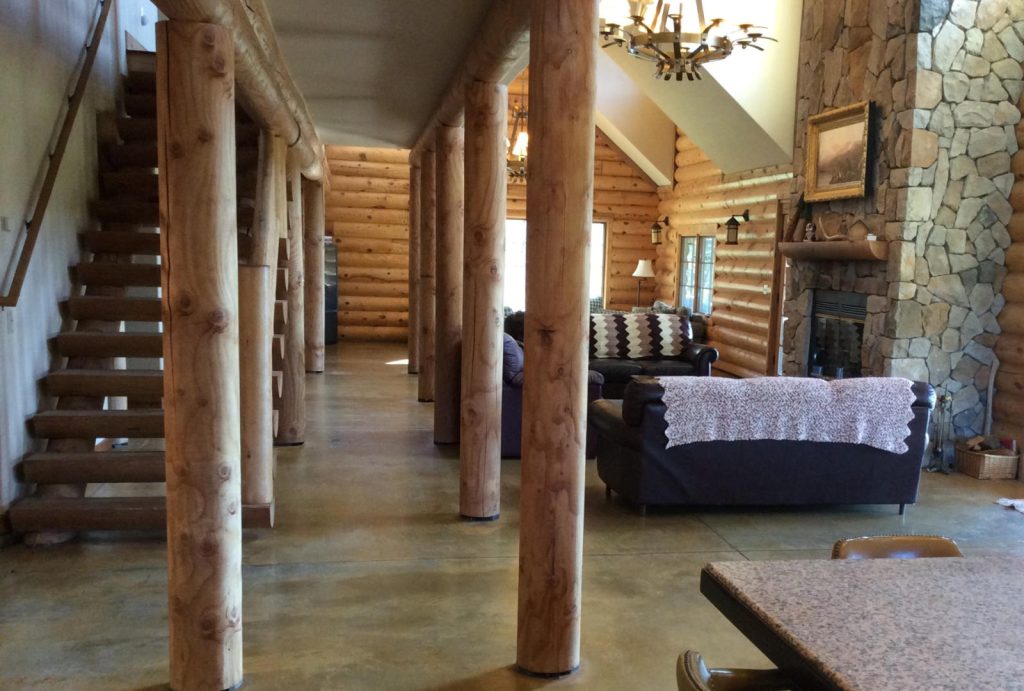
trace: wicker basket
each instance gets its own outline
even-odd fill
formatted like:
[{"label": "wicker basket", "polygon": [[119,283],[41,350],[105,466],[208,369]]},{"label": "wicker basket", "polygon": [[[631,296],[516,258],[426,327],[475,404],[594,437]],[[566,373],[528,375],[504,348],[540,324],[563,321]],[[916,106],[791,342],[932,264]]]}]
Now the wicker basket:
[{"label": "wicker basket", "polygon": [[1018,455],[1006,455],[987,453],[983,451],[972,451],[961,445],[956,445],[956,466],[958,471],[975,478],[984,480],[993,479],[1013,479],[1017,478]]}]

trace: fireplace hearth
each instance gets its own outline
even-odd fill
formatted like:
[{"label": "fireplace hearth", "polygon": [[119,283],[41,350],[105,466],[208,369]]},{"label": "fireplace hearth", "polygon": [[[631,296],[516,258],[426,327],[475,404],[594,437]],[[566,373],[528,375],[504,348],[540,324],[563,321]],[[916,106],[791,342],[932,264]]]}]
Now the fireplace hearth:
[{"label": "fireplace hearth", "polygon": [[867,314],[867,296],[857,293],[827,290],[817,290],[813,295],[808,353],[806,359],[808,376],[832,379],[838,379],[862,376],[862,352],[864,331]]}]

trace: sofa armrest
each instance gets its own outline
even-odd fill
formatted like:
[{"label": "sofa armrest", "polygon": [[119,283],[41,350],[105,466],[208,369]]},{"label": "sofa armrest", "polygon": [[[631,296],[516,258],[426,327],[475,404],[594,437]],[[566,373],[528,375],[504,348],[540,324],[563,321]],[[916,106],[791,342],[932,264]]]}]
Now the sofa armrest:
[{"label": "sofa armrest", "polygon": [[590,404],[588,410],[588,425],[592,426],[603,441],[616,443],[637,450],[642,448],[641,428],[629,426],[623,419],[621,402],[601,399]]},{"label": "sofa armrest", "polygon": [[693,374],[696,376],[710,376],[712,364],[718,360],[719,356],[717,349],[703,344],[691,343],[689,347],[684,350],[681,356],[682,359],[694,365],[695,370]]}]

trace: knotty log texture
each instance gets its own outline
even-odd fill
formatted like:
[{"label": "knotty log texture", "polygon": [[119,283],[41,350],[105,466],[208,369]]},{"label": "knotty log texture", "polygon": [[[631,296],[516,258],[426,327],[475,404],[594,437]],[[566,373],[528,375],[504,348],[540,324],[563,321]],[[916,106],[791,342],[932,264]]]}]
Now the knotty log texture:
[{"label": "knotty log texture", "polygon": [[241,500],[236,188],[235,155],[234,53],[230,33],[225,27],[180,21],[158,23],[157,80],[158,137],[164,342],[164,407],[169,600],[170,686],[175,689],[217,690],[237,687],[242,681]]},{"label": "knotty log texture", "polygon": [[289,155],[288,168],[288,186],[289,198],[287,204],[288,220],[287,257],[288,265],[287,318],[284,330],[285,344],[284,378],[276,443],[283,445],[297,445],[305,442],[305,368],[304,277],[302,178],[298,163]]},{"label": "knotty log texture", "polygon": [[460,453],[460,515],[471,518],[496,518],[500,511],[500,459],[503,334],[503,277],[506,180],[505,145],[507,110],[507,88],[501,84],[474,82],[467,86],[465,128],[465,203],[463,324]]},{"label": "knotty log texture", "polygon": [[315,181],[305,180],[303,184],[303,241],[305,277],[304,292],[304,313],[305,371],[312,373],[323,373],[325,365],[325,258],[324,237],[325,217],[324,210],[325,198],[323,185]]},{"label": "knotty log texture", "polygon": [[418,400],[422,402],[434,401],[436,288],[435,276],[436,240],[436,158],[434,150],[430,148],[423,151],[421,155],[421,184],[420,263],[419,312],[418,317],[420,333],[419,346],[419,355]]},{"label": "knotty log texture", "polygon": [[241,426],[242,500],[246,507],[261,507],[267,510],[272,524],[274,500],[273,398],[272,354],[273,322],[271,283],[274,272],[268,266],[244,265],[239,267],[238,277]]},{"label": "knotty log texture", "polygon": [[462,279],[463,259],[464,203],[464,128],[443,126],[438,129],[436,148],[436,300],[434,398],[434,442],[438,444],[453,444],[459,441],[460,416],[459,411],[463,294]]},{"label": "knotty log texture", "polygon": [[595,35],[597,28],[597,1],[591,0],[567,3],[556,0],[535,0],[532,4],[530,58],[530,90],[531,96],[527,260],[528,285],[526,306],[517,651],[517,667],[534,674],[563,674],[579,666],[582,563],[584,462],[588,362],[587,253],[592,217],[594,157]]},{"label": "knotty log texture", "polygon": [[262,127],[283,138],[294,152],[298,164],[307,178],[319,180],[324,174],[321,161],[323,150],[302,94],[292,79],[282,58],[262,0],[249,0],[245,3],[222,0],[156,0],[154,4],[170,19],[191,22],[204,22],[221,25],[228,31],[233,43],[237,97],[245,110]]}]

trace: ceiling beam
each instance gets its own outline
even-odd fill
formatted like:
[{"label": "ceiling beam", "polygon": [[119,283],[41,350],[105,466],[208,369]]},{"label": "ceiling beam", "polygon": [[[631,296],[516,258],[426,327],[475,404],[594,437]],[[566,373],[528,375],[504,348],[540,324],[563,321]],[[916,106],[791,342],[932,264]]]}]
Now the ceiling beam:
[{"label": "ceiling beam", "polygon": [[226,0],[154,0],[154,4],[171,20],[218,24],[229,30],[234,44],[237,97],[246,111],[260,126],[285,140],[296,155],[303,175],[308,179],[319,180],[324,178],[323,149],[300,91],[293,81],[279,50],[263,0],[249,0],[248,4]]},{"label": "ceiling beam", "polygon": [[466,85],[473,81],[491,82],[508,84],[525,65],[529,58],[529,28],[530,2],[526,0],[496,0],[487,14],[456,75],[411,151],[411,157],[420,152],[428,141],[433,141],[437,126],[457,126],[462,125]]}]

